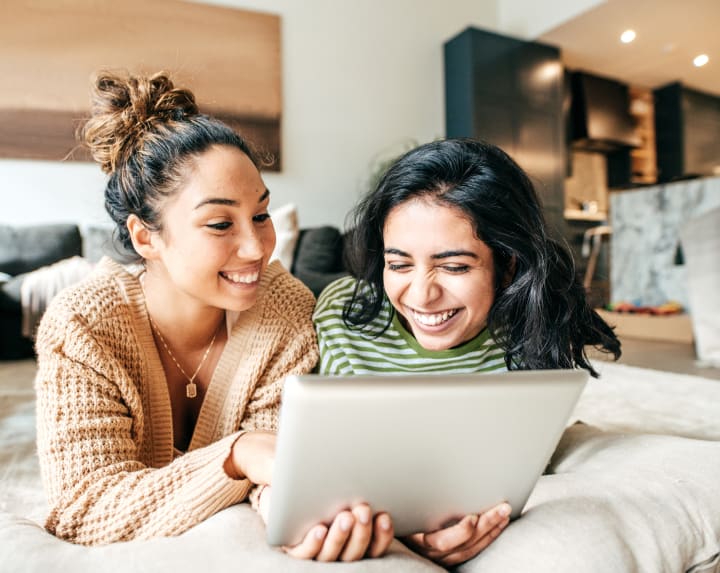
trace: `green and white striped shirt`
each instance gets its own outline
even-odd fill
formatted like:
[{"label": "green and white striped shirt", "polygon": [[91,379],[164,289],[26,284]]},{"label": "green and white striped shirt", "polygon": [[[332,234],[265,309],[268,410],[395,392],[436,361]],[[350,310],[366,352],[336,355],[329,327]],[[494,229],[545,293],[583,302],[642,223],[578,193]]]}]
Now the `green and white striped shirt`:
[{"label": "green and white striped shirt", "polygon": [[[349,329],[342,319],[344,305],[351,299],[356,281],[351,277],[344,277],[329,284],[319,297],[313,317],[318,338],[320,353],[319,373],[334,375],[368,375],[384,373],[450,372],[457,373],[507,371],[503,351],[490,337],[485,329],[473,339],[458,347],[446,350],[436,351],[424,349],[402,324],[386,298],[379,316],[363,329]],[[381,335],[375,336],[387,324],[391,314],[390,325]]]}]

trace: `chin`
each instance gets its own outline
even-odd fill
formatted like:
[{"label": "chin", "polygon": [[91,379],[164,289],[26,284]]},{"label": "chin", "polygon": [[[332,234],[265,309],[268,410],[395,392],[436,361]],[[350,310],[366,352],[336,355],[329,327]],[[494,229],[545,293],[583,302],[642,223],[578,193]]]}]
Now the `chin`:
[{"label": "chin", "polygon": [[444,333],[441,335],[436,336],[426,335],[419,338],[414,332],[413,334],[418,342],[425,350],[434,351],[450,350],[468,342],[480,333],[482,329],[471,336],[463,336],[463,334],[456,334]]},{"label": "chin", "polygon": [[425,350],[434,351],[441,351],[450,349],[459,344],[452,342],[447,342],[439,340],[418,340],[418,342]]},{"label": "chin", "polygon": [[235,298],[225,302],[224,307],[227,311],[241,312],[246,311],[255,306],[258,296],[252,296],[254,297],[241,300]]}]

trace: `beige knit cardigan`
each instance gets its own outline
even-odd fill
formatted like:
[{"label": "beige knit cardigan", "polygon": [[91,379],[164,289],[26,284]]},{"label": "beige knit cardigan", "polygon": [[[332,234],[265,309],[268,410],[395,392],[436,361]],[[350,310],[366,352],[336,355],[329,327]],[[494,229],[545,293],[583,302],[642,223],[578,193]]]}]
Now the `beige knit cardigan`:
[{"label": "beige knit cardigan", "polygon": [[241,430],[276,429],[282,380],[287,374],[309,372],[317,360],[317,347],[311,317],[314,301],[312,294],[277,263],[271,264],[261,278],[260,295],[254,307],[240,314],[220,358],[205,397],[187,453],[178,457],[174,455],[171,407],[165,375],[154,341],[138,277],[106,258],[86,281],[57,295],[42,319],[37,338],[37,446],[42,475],[51,508],[45,527],[58,537],[89,546],[131,539],[177,535],[224,508],[244,500],[252,484],[247,480],[232,480],[222,468]]}]

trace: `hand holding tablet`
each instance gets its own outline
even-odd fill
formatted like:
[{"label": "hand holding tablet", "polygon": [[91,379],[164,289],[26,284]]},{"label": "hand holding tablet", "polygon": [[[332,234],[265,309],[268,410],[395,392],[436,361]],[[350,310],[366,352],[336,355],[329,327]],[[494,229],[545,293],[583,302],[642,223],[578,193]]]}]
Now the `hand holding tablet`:
[{"label": "hand holding tablet", "polygon": [[392,518],[396,535],[403,536],[443,529],[450,521],[483,514],[505,500],[512,506],[512,516],[517,518],[556,445],[589,375],[583,370],[545,370],[494,374],[386,376],[340,378],[308,375],[287,378],[284,389],[267,532],[270,544],[298,544],[316,523],[331,523],[340,512],[365,502],[376,512],[387,512]]}]

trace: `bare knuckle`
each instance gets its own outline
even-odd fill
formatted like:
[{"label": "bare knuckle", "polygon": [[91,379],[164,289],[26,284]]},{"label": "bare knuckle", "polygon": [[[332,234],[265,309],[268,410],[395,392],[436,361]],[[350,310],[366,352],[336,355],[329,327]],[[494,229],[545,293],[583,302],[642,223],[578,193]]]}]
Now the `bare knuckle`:
[{"label": "bare knuckle", "polygon": [[452,550],[456,545],[450,541],[444,538],[440,538],[430,545],[432,548],[442,553],[446,553]]},{"label": "bare knuckle", "polygon": [[491,521],[490,517],[487,512],[485,512],[479,517],[478,521],[477,528],[483,530],[489,529],[491,525]]}]

